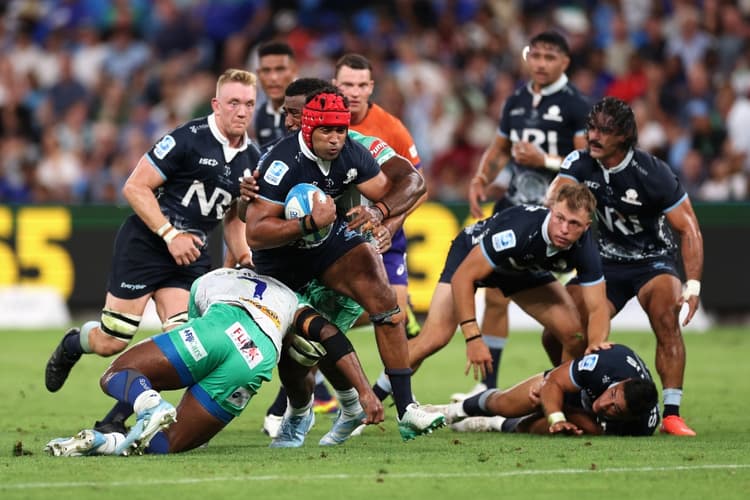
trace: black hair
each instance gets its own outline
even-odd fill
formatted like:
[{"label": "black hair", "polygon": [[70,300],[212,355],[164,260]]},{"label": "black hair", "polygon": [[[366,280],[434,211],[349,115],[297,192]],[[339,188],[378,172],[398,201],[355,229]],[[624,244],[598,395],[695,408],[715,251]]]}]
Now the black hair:
[{"label": "black hair", "polygon": [[634,114],[629,105],[623,101],[614,97],[607,96],[595,104],[590,111],[587,118],[587,129],[590,124],[595,123],[598,115],[608,118],[606,125],[612,128],[615,135],[620,135],[624,137],[623,145],[625,150],[635,147],[638,141],[638,135],[636,122]]},{"label": "black hair", "polygon": [[623,382],[623,391],[628,410],[631,416],[634,417],[646,414],[657,404],[658,394],[656,387],[653,381],[639,378],[633,378]]},{"label": "black hair", "polygon": [[529,46],[533,46],[539,44],[545,44],[552,45],[556,47],[567,56],[570,56],[570,50],[566,39],[558,32],[549,30],[542,32],[534,36],[529,42]]},{"label": "black hair", "polygon": [[279,41],[272,41],[262,44],[258,49],[258,58],[263,57],[269,55],[286,55],[293,59],[295,58],[294,52],[292,48],[285,42]]},{"label": "black hair", "polygon": [[357,70],[361,70],[365,69],[370,71],[371,75],[373,69],[371,64],[367,58],[359,54],[354,53],[344,54],[336,63],[335,68],[335,73],[338,74],[339,70],[342,66],[346,66]]},{"label": "black hair", "polygon": [[306,96],[312,93],[331,85],[328,81],[317,78],[300,78],[290,83],[285,90],[285,96],[289,97],[302,95]]}]

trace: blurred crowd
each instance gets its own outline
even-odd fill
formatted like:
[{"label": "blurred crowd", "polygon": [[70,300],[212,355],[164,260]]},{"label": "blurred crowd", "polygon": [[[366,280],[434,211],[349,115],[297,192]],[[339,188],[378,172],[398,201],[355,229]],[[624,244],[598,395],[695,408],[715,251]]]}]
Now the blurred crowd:
[{"label": "blurred crowd", "polygon": [[557,29],[566,36],[573,52],[567,76],[593,102],[609,94],[631,103],[639,125],[639,146],[663,158],[680,177],[693,200],[720,201],[748,200],[750,160],[750,0],[622,0],[618,1],[466,0],[398,0],[382,1],[316,0],[280,1],[246,0],[8,0],[0,8],[0,203],[122,203],[120,188],[142,154],[163,134],[188,119],[209,113],[216,75],[228,66],[256,70],[258,44],[271,39],[286,40],[296,52],[300,75],[331,79],[336,59],[346,52],[358,52],[372,60],[376,82],[374,100],[401,118],[413,135],[426,172],[431,200],[465,201],[470,180],[481,155],[494,136],[505,99],[527,78],[521,53],[529,38],[544,29]]}]

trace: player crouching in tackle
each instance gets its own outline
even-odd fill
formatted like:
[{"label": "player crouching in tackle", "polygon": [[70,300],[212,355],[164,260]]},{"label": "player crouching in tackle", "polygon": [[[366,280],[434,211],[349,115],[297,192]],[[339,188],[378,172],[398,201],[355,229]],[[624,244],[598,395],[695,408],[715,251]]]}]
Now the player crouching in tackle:
[{"label": "player crouching in tackle", "polygon": [[[297,295],[279,281],[247,269],[218,269],[196,280],[191,290],[189,309],[190,320],[183,326],[139,343],[117,358],[102,376],[100,383],[103,391],[123,403],[133,406],[137,420],[126,435],[118,432],[105,433],[87,429],[70,438],[56,438],[47,444],[45,450],[55,456],[153,454],[175,453],[190,450],[207,442],[243,411],[264,381],[270,381],[283,349],[288,347],[294,335],[288,335],[291,326],[304,323],[304,317],[298,311]],[[383,419],[383,407],[372,394],[367,394],[367,383],[353,349],[344,336],[331,329],[321,329],[313,340],[339,356],[335,364],[365,396],[362,400],[363,423],[380,423]],[[177,408],[161,398],[158,391],[188,388]],[[314,327],[297,330],[309,333]]]}]

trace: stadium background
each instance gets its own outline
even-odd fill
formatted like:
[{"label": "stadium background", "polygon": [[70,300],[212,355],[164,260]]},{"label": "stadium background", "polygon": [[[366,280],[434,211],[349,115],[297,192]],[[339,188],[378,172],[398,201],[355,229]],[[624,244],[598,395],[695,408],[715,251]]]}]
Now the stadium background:
[{"label": "stadium background", "polygon": [[375,101],[402,118],[416,140],[428,182],[430,201],[408,219],[410,285],[417,310],[425,312],[451,238],[469,219],[465,201],[468,183],[483,150],[492,138],[504,100],[525,77],[519,54],[526,40],[541,29],[555,28],[566,34],[573,53],[568,74],[575,85],[593,99],[612,94],[631,102],[639,121],[640,145],[669,162],[693,198],[706,242],[703,306],[718,321],[748,321],[750,297],[741,286],[749,277],[741,251],[750,244],[750,204],[747,197],[750,172],[750,43],[750,2],[621,0],[613,2],[487,1],[470,0],[363,2],[331,1],[145,0],[13,0],[0,4],[0,316],[6,319],[21,311],[42,314],[45,295],[26,294],[29,286],[49,287],[73,313],[101,307],[114,232],[128,212],[119,190],[140,156],[161,135],[183,121],[207,113],[216,73],[227,67],[256,68],[255,47],[273,37],[288,41],[298,54],[299,76],[332,77],[334,61],[345,52],[361,52],[375,64]]}]

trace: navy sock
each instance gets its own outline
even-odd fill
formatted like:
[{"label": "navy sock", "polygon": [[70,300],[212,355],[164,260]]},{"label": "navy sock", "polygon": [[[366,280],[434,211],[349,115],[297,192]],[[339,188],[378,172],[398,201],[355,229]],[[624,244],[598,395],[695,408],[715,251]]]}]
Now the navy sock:
[{"label": "navy sock", "polygon": [[128,369],[113,374],[107,382],[106,387],[106,391],[109,395],[122,402],[129,403],[131,407],[137,397],[142,393],[152,388],[150,381],[142,374],[135,370]]},{"label": "navy sock", "polygon": [[493,372],[486,374],[482,381],[488,389],[492,389],[497,388],[497,382],[499,370],[500,362],[503,350],[502,348],[488,348],[491,355],[492,361]]},{"label": "navy sock", "polygon": [[99,423],[100,425],[109,423],[118,422],[122,423],[130,416],[133,414],[133,409],[132,404],[118,400],[113,407],[109,412]]},{"label": "navy sock", "polygon": [[679,405],[675,405],[665,404],[664,407],[663,413],[663,417],[665,417],[673,415],[679,416],[680,414],[680,407]]},{"label": "navy sock", "polygon": [[155,434],[146,450],[146,453],[151,454],[165,454],[169,453],[169,442],[166,435],[163,431],[161,431]]},{"label": "navy sock", "polygon": [[287,394],[283,386],[281,386],[277,395],[276,398],[268,409],[266,415],[270,415],[283,416],[286,410],[287,404]]},{"label": "navy sock", "polygon": [[373,387],[372,386],[373,391],[380,401],[384,401],[390,394],[390,392],[385,390],[376,383]]},{"label": "navy sock", "polygon": [[327,387],[325,383],[316,383],[314,390],[314,396],[315,400],[323,401],[327,401],[333,398]]},{"label": "navy sock", "polygon": [[84,352],[81,346],[80,339],[80,332],[75,331],[68,334],[63,338],[62,343],[65,356],[72,360],[78,360]]},{"label": "navy sock", "polygon": [[492,414],[487,412],[483,408],[484,402],[488,396],[494,390],[488,390],[476,395],[469,398],[463,401],[463,408],[467,415],[472,416],[492,416]]},{"label": "navy sock", "polygon": [[501,432],[507,433],[511,433],[515,432],[518,425],[523,419],[525,417],[516,417],[512,418],[507,418],[501,425]]},{"label": "navy sock", "polygon": [[391,392],[395,405],[397,409],[398,417],[401,418],[406,410],[406,407],[413,402],[413,398],[411,388],[411,376],[412,372],[411,368],[405,368],[403,369],[386,369],[385,372],[389,378],[391,383],[392,392]]}]

